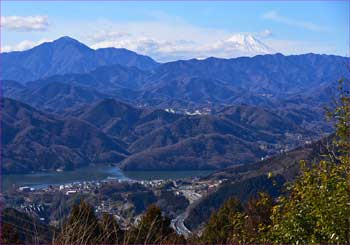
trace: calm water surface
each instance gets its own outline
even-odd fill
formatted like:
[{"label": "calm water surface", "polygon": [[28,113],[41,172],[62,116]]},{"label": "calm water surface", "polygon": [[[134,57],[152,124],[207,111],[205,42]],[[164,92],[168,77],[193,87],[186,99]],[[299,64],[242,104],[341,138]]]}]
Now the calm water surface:
[{"label": "calm water surface", "polygon": [[122,172],[119,168],[108,165],[101,165],[97,166],[92,166],[80,168],[72,171],[56,172],[41,172],[29,174],[14,174],[1,176],[2,178],[2,183],[3,191],[5,191],[12,186],[28,186],[36,188],[42,188],[51,185],[57,185],[75,182],[104,180],[110,178],[123,180],[128,179],[142,180],[163,179],[174,179],[204,176],[208,175],[213,171],[126,171]]}]

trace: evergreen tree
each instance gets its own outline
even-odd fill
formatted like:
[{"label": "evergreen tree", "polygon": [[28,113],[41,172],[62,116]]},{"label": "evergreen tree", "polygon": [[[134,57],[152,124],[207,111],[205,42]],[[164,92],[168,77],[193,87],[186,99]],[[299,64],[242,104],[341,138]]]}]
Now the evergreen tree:
[{"label": "evergreen tree", "polygon": [[246,217],[245,222],[245,227],[247,235],[247,243],[255,243],[266,242],[267,238],[268,229],[271,224],[271,218],[273,203],[274,205],[273,198],[267,193],[258,193],[258,197],[250,199],[246,205],[245,210]]},{"label": "evergreen tree", "polygon": [[213,212],[210,218],[208,223],[205,227],[200,240],[201,243],[210,244],[220,244],[245,243],[246,241],[244,226],[245,215],[242,213],[243,209],[240,202],[235,198],[231,198],[227,200],[217,212]]},{"label": "evergreen tree", "polygon": [[173,244],[180,243],[182,244],[186,242],[182,236],[177,235],[175,231],[170,227],[170,219],[166,217],[163,217],[160,209],[154,205],[150,205],[146,212],[141,218],[137,226],[131,229],[131,230],[127,236],[126,243],[133,244]]},{"label": "evergreen tree", "polygon": [[273,203],[273,199],[267,193],[259,193],[257,198],[250,199],[247,204],[244,211],[239,201],[234,198],[227,200],[217,212],[213,212],[208,223],[205,227],[201,237],[199,239],[199,243],[212,244],[221,244],[244,243],[257,243],[265,241],[269,226],[271,221],[270,217]]}]

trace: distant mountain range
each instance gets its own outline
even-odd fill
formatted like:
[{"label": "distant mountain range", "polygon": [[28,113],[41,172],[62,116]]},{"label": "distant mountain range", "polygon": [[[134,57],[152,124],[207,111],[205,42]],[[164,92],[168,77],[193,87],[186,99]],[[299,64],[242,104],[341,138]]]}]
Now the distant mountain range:
[{"label": "distant mountain range", "polygon": [[[4,145],[5,172],[18,172],[63,167],[67,169],[99,162],[118,162],[121,168],[130,170],[173,169],[218,169],[242,163],[252,163],[265,156],[300,145],[309,137],[315,139],[332,130],[323,118],[323,106],[331,100],[336,88],[336,81],[347,74],[347,65],[350,59],[338,56],[310,54],[286,56],[279,54],[271,54],[229,59],[216,58],[183,60],[160,64],[148,57],[123,49],[108,48],[94,50],[69,37],[63,37],[52,42],[42,44],[27,51],[2,53],[2,91],[4,96],[10,98],[3,101],[5,130]],[[59,156],[57,148],[64,149],[65,154]],[[84,135],[76,146],[77,135]],[[86,136],[80,129],[86,130]]]},{"label": "distant mountain range", "polygon": [[146,70],[153,69],[159,64],[149,57],[141,55],[126,49],[109,48],[105,48],[94,50],[72,38],[68,37],[62,37],[54,41],[43,43],[29,50],[18,52],[1,53],[2,66],[1,79],[14,80],[21,82],[31,81],[45,77],[59,74],[76,73],[82,73],[91,71],[99,66],[119,64],[126,66],[134,66]]},{"label": "distant mountain range", "polygon": [[[231,59],[210,58],[203,60],[195,60],[178,61],[161,64],[156,63],[150,58],[125,50],[109,49],[93,50],[75,40],[65,37],[50,43],[45,43],[27,51],[1,54],[3,58],[3,89],[6,96],[21,100],[34,106],[39,106],[44,110],[60,112],[73,106],[94,102],[102,98],[113,98],[131,103],[135,105],[154,106],[162,108],[172,107],[192,108],[217,105],[247,104],[273,108],[290,106],[297,107],[310,104],[319,106],[319,102],[327,102],[331,98],[334,85],[338,79],[346,74],[349,58],[337,56],[312,54],[285,56],[281,54],[269,55],[261,55],[250,58],[246,57]],[[96,62],[99,53],[105,53],[102,57],[109,57],[107,61]],[[65,48],[74,50],[64,55]],[[74,55],[77,53],[88,53],[92,55]],[[143,65],[148,62],[148,66],[138,65],[139,60]],[[22,79],[22,77],[32,77],[29,79]],[[35,81],[24,83],[35,78]]]}]

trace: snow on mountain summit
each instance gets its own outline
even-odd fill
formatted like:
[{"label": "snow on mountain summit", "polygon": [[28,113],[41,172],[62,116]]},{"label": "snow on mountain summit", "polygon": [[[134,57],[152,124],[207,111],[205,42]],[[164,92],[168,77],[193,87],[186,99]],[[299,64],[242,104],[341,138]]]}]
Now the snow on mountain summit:
[{"label": "snow on mountain summit", "polygon": [[238,33],[240,34],[235,34],[231,36],[225,40],[219,41],[218,42],[214,44],[215,49],[221,49],[227,53],[227,56],[233,57],[244,56],[251,56],[261,54],[268,54],[275,53],[275,51],[259,40],[252,35],[250,34],[244,34]]},{"label": "snow on mountain summit", "polygon": [[250,52],[269,53],[273,50],[250,34],[236,34],[227,39],[227,43],[228,42],[232,43],[232,45],[237,45],[237,47]]}]

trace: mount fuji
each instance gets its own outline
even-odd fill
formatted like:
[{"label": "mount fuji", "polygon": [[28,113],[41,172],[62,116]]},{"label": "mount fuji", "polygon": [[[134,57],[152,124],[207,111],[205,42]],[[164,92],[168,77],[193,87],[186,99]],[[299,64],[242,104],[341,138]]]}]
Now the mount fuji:
[{"label": "mount fuji", "polygon": [[225,58],[229,58],[243,56],[253,56],[261,54],[272,54],[277,52],[252,35],[250,34],[246,34],[238,33],[240,34],[235,34],[224,40],[219,41],[213,44],[213,50],[221,50],[223,55],[219,55]]}]

